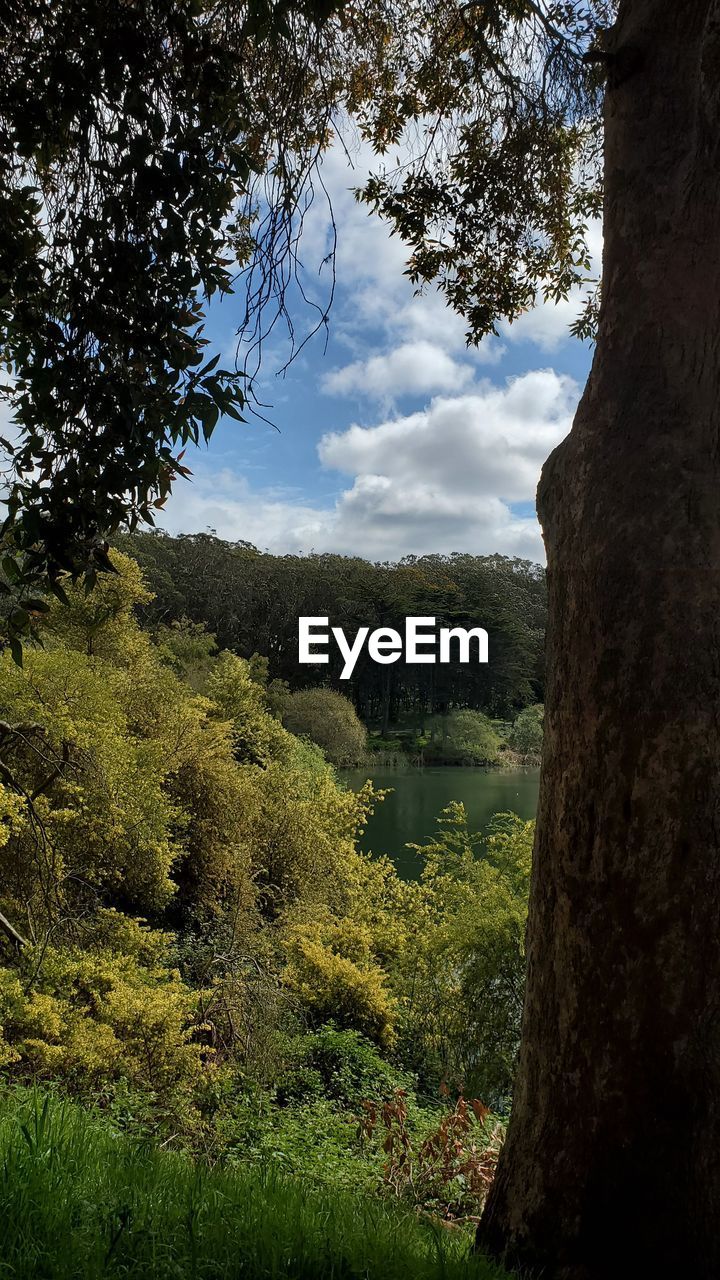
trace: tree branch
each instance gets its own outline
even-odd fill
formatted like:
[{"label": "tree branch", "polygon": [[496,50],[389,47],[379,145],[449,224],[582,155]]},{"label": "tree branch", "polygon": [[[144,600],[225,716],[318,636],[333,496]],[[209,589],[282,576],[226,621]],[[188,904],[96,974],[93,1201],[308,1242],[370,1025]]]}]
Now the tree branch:
[{"label": "tree branch", "polygon": [[69,744],[65,741],[62,746],[62,757],[45,781],[36,788],[29,797],[31,803],[35,801],[39,796],[47,792],[54,781],[62,775],[64,767],[69,761]]},{"label": "tree branch", "polygon": [[1,911],[0,914],[0,930],[8,939],[15,948],[19,951],[28,946],[27,940],[20,935],[11,923],[7,919]]}]

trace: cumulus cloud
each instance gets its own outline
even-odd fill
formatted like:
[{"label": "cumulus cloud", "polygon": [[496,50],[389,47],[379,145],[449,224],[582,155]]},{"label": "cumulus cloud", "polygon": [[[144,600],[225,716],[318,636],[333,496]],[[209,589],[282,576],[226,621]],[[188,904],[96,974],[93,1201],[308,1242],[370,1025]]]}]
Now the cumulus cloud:
[{"label": "cumulus cloud", "polygon": [[[501,552],[543,559],[538,523],[520,504],[532,503],[542,462],[568,430],[580,390],[572,380],[549,369],[534,370],[498,386],[486,377],[511,345],[525,340],[545,352],[555,351],[566,338],[583,293],[563,304],[542,304],[474,349],[465,347],[465,324],[434,287],[418,297],[404,273],[407,249],[376,216],[356,202],[352,190],[377,163],[367,147],[358,148],[353,169],[339,146],[326,154],[322,171],[338,230],[336,265],[339,290],[332,322],[334,337],[347,347],[347,357],[322,376],[321,387],[328,395],[357,397],[373,425],[344,426],[323,436],[317,450],[324,474],[340,477],[337,496],[328,502],[260,488],[230,470],[211,475],[198,466],[193,484],[179,486],[168,504],[169,529],[215,528],[222,537],[246,539],[274,551],[333,551],[386,560],[431,551]],[[320,198],[306,218],[301,250],[309,288],[332,245],[328,209]],[[430,401],[416,412],[401,414],[393,407],[402,395]],[[599,226],[591,228],[593,256],[599,265],[601,246]]]},{"label": "cumulus cloud", "polygon": [[[361,144],[355,152],[352,169],[342,149],[334,148],[326,156],[321,170],[338,231],[336,255],[337,280],[352,298],[346,307],[338,306],[332,320],[335,335],[353,352],[353,359],[324,375],[321,388],[329,394],[346,395],[358,393],[384,403],[404,395],[426,395],[460,390],[471,381],[479,366],[495,364],[507,348],[497,339],[490,336],[476,348],[467,349],[464,319],[448,307],[442,294],[433,286],[419,294],[404,275],[409,250],[379,217],[355,200],[352,188],[361,186],[378,161],[369,147]],[[322,262],[331,247],[327,208],[319,201],[309,213],[303,228],[303,259],[311,276],[311,264]]]},{"label": "cumulus cloud", "polygon": [[169,533],[215,531],[217,535],[230,541],[241,540],[250,542],[262,549],[280,553],[305,551],[315,548],[327,549],[326,537],[332,512],[303,502],[272,488],[253,488],[245,477],[228,468],[209,474],[199,465],[195,465],[193,479],[189,482],[177,483],[163,513],[162,526]]},{"label": "cumulus cloud", "polygon": [[510,380],[502,388],[487,382],[468,395],[437,397],[422,411],[366,427],[356,426],[324,436],[318,448],[321,465],[351,477],[332,507],[315,506],[269,490],[257,491],[228,471],[177,489],[168,507],[170,530],[214,527],[222,537],[246,539],[274,551],[332,551],[390,560],[411,553],[469,551],[481,554],[496,552],[542,559],[542,543],[535,519],[512,511],[515,504],[532,501],[542,461],[567,432],[580,390],[570,378],[542,369]]},{"label": "cumulus cloud", "polygon": [[438,391],[458,390],[472,380],[474,372],[472,365],[459,363],[438,345],[426,340],[419,340],[402,344],[385,355],[376,355],[364,360],[356,360],[324,376],[322,384],[324,390],[337,394],[357,392],[384,399],[407,393],[422,395]]},{"label": "cumulus cloud", "polygon": [[544,558],[539,528],[534,518],[515,516],[506,503],[492,495],[456,495],[439,485],[414,481],[403,484],[381,475],[358,476],[351,489],[342,494],[335,511],[333,544],[335,549],[358,553],[372,559],[396,559],[403,555],[437,552],[467,551],[477,554],[501,553],[526,557],[538,561]]},{"label": "cumulus cloud", "polygon": [[[586,286],[576,289],[566,301],[540,303],[511,324],[500,322],[500,338],[489,336],[476,348],[466,349],[465,321],[448,307],[442,294],[432,286],[418,296],[404,274],[408,250],[397,236],[391,236],[388,226],[354,199],[351,186],[359,186],[378,163],[368,146],[359,146],[351,169],[342,148],[331,149],[324,161],[323,176],[338,228],[336,266],[339,283],[352,292],[352,305],[343,314],[339,308],[333,320],[335,332],[353,352],[353,358],[324,376],[321,388],[328,394],[345,395],[360,393],[385,404],[402,395],[421,395],[463,389],[480,366],[497,363],[509,345],[527,341],[547,353],[557,350],[568,338],[571,324],[578,315],[589,290]],[[328,211],[318,204],[309,217],[303,234],[308,262],[320,262],[330,249]],[[588,234],[592,262],[590,276],[599,275],[602,249],[601,225],[594,221]]]},{"label": "cumulus cloud", "polygon": [[474,347],[468,349],[466,339],[467,324],[464,318],[448,306],[442,293],[436,288],[429,288],[422,294],[413,296],[397,307],[385,320],[386,329],[391,333],[394,329],[412,339],[423,339],[440,344],[447,351],[464,353],[465,357],[471,357],[480,365],[496,365],[506,351],[506,346],[491,334]]},{"label": "cumulus cloud", "polygon": [[319,443],[319,456],[324,465],[357,476],[381,475],[403,485],[413,482],[428,483],[456,500],[462,494],[496,496],[513,502],[532,498],[543,459],[568,430],[579,390],[571,378],[543,369],[509,380],[503,388],[486,383],[471,393],[456,397],[437,397],[421,412],[389,420],[369,428],[354,425],[344,432],[325,435]]},{"label": "cumulus cloud", "polygon": [[513,322],[501,321],[499,327],[504,339],[511,343],[526,342],[532,343],[547,353],[555,352],[561,344],[568,339],[571,326],[581,312],[588,290],[578,288],[571,293],[568,298],[556,302],[542,302],[526,312]]}]

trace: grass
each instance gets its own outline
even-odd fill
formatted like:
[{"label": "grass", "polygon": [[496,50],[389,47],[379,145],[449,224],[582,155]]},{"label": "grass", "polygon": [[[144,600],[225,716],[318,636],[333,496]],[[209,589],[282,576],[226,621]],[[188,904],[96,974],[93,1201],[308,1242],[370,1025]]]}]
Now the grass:
[{"label": "grass", "polygon": [[468,1238],[418,1220],[412,1213],[384,1200],[315,1192],[268,1169],[208,1168],[183,1155],[136,1143],[79,1108],[40,1091],[8,1091],[0,1095],[0,1277],[25,1280],[80,1280],[87,1277],[130,1277],[268,1280],[502,1280],[503,1273],[486,1261],[470,1256]]}]

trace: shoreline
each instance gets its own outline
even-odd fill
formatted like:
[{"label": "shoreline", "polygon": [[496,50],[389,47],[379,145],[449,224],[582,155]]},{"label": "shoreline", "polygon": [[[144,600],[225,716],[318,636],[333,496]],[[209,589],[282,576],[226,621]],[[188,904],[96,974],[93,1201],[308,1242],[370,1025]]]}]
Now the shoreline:
[{"label": "shoreline", "polygon": [[495,762],[479,761],[450,761],[446,759],[412,757],[403,753],[387,753],[387,757],[381,752],[370,756],[361,764],[350,766],[344,766],[342,771],[358,771],[375,767],[381,769],[395,769],[399,772],[421,772],[426,769],[460,770],[481,770],[486,773],[499,773],[522,772],[540,767],[541,757],[536,755],[521,756],[509,752],[503,753],[504,758]]}]

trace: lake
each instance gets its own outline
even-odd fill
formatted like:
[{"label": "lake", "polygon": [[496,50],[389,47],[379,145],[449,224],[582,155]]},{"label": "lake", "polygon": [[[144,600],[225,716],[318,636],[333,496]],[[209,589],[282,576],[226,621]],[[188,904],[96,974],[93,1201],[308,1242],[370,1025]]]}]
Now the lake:
[{"label": "lake", "polygon": [[358,789],[369,777],[379,789],[394,788],[393,793],[378,805],[360,842],[364,850],[391,855],[403,879],[414,879],[419,875],[420,861],[417,854],[405,847],[407,841],[422,843],[436,831],[435,821],[444,807],[453,800],[464,802],[471,830],[484,830],[494,814],[511,811],[527,820],[535,817],[539,785],[539,768],[510,771],[494,771],[481,768],[460,768],[444,767],[417,769],[373,768],[371,764],[365,770],[343,771],[342,778],[354,789]]}]

